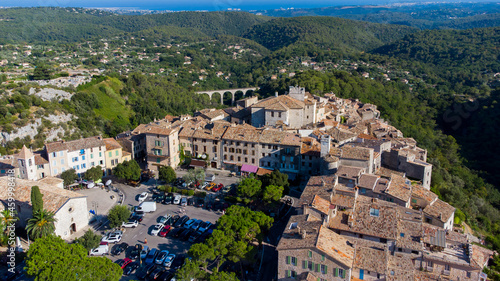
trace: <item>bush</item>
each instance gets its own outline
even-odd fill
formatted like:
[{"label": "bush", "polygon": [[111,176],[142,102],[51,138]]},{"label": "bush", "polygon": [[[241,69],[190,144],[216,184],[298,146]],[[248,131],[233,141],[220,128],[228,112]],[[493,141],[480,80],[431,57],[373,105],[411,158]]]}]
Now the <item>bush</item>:
[{"label": "bush", "polygon": [[172,191],[172,186],[167,185],[166,187],[165,185],[165,192],[167,193],[171,193]]},{"label": "bush", "polygon": [[[238,202],[237,198],[233,196],[227,196],[223,199],[226,201],[231,203],[235,203]],[[241,202],[241,199],[240,200]]]},{"label": "bush", "polygon": [[166,190],[166,186],[162,185],[161,185],[157,187],[157,190],[163,192],[167,191]]},{"label": "bush", "polygon": [[178,192],[178,188],[176,187],[172,187],[171,190],[171,192],[176,193]]},{"label": "bush", "polygon": [[195,192],[193,191],[195,190],[188,190],[187,195],[189,196],[193,196]]},{"label": "bush", "polygon": [[187,195],[188,190],[181,190],[181,194],[183,195]]}]

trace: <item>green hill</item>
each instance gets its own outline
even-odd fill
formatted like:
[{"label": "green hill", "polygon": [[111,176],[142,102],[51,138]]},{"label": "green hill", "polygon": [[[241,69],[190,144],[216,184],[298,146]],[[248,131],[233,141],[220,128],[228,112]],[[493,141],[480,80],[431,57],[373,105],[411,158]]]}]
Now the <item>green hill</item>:
[{"label": "green hill", "polygon": [[366,51],[383,45],[400,38],[407,34],[417,31],[416,29],[404,26],[388,25],[356,21],[330,17],[299,17],[295,18],[281,18],[272,20],[255,26],[243,36],[257,42],[269,49],[274,51],[293,44],[300,43],[312,43],[326,48],[343,50],[360,51]]},{"label": "green hill", "polygon": [[[268,20],[268,18],[243,12],[185,12],[145,15],[118,15],[98,10],[75,8],[63,8],[45,7],[43,8],[22,8],[0,9],[0,43],[25,41],[29,42],[74,41],[84,40],[94,37],[107,37],[120,35],[126,32],[134,32],[152,30],[156,28],[162,29],[162,34],[190,36],[240,35],[254,25]],[[165,26],[171,27],[165,30]]]}]

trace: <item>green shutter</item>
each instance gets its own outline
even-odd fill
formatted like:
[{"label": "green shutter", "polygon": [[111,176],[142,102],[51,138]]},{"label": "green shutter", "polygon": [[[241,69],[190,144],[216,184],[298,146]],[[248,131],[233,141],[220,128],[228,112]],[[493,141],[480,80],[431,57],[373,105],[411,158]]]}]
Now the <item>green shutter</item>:
[{"label": "green shutter", "polygon": [[290,277],[290,271],[289,270],[285,270],[285,274],[287,278]]},{"label": "green shutter", "polygon": [[325,255],[322,255],[322,261],[326,260],[325,259]]},{"label": "green shutter", "polygon": [[324,274],[328,274],[328,268],[325,264],[324,267]]},{"label": "green shutter", "polygon": [[337,277],[338,277],[338,270],[339,272],[338,268],[335,268],[334,272],[334,276]]},{"label": "green shutter", "polygon": [[319,272],[320,270],[320,264],[316,264],[316,268],[315,272]]},{"label": "green shutter", "polygon": [[307,261],[304,260],[302,263],[303,267],[303,269],[307,269]]},{"label": "green shutter", "polygon": [[312,257],[312,251],[308,251],[308,256],[311,257]]},{"label": "green shutter", "polygon": [[290,256],[286,256],[286,264],[290,264]]},{"label": "green shutter", "polygon": [[345,270],[342,270],[342,276],[340,277],[345,278]]}]

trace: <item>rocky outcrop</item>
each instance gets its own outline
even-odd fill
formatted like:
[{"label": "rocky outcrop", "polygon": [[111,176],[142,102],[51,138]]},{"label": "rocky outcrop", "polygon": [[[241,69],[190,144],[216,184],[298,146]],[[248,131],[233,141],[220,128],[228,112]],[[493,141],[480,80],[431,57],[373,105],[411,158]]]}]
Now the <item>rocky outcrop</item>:
[{"label": "rocky outcrop", "polygon": [[65,91],[51,88],[44,88],[40,89],[30,88],[29,93],[31,95],[35,95],[41,98],[42,100],[49,101],[55,100],[56,101],[61,101],[65,99],[70,99],[73,94]]},{"label": "rocky outcrop", "polygon": [[[34,138],[39,132],[39,128],[42,124],[42,118],[48,120],[54,124],[65,123],[77,117],[70,114],[61,114],[59,115],[50,115],[46,117],[38,118],[34,119],[28,124],[22,127],[15,128],[14,132],[9,133],[5,132],[0,132],[0,142],[3,143],[19,138],[21,139],[27,136]],[[63,133],[64,135],[64,130],[58,126],[50,129],[47,133],[46,140],[51,141],[57,139],[57,133]],[[70,131],[73,132],[74,128]]]}]

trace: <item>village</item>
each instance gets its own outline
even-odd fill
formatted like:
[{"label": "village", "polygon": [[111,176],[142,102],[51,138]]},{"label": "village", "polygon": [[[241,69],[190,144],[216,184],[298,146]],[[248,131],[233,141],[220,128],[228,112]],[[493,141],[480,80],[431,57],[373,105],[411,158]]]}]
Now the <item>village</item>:
[{"label": "village", "polygon": [[[58,217],[55,234],[66,240],[88,228],[91,215],[87,209],[86,197],[64,188],[60,176],[62,172],[72,169],[80,176],[93,167],[100,166],[105,176],[112,174],[113,168],[125,161],[136,160],[143,170],[158,176],[160,167],[168,166],[179,171],[185,158],[191,158],[188,166],[222,174],[229,173],[242,177],[270,173],[275,170],[286,173],[289,179],[301,183],[290,190],[290,196],[295,198],[291,214],[277,244],[277,280],[487,280],[486,274],[482,272],[494,252],[480,246],[480,240],[455,223],[455,208],[442,200],[431,191],[432,165],[427,162],[427,151],[419,147],[414,139],[404,137],[400,131],[381,118],[381,114],[375,105],[338,97],[333,93],[326,93],[322,96],[313,95],[300,86],[290,86],[287,93],[262,99],[250,95],[234,102],[232,107],[221,109],[204,109],[191,115],[169,116],[121,133],[114,138],[103,138],[99,136],[77,140],[48,142],[42,151],[32,151],[25,146],[17,155],[0,156],[0,180],[2,187],[7,181],[7,176],[13,172],[19,183],[17,195],[19,217],[26,218],[31,215],[29,191],[33,185],[39,186],[46,202]],[[0,200],[8,202],[7,192],[1,192]],[[72,208],[63,208],[69,201]]]}]

